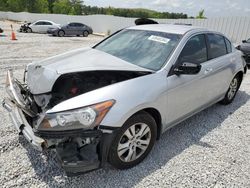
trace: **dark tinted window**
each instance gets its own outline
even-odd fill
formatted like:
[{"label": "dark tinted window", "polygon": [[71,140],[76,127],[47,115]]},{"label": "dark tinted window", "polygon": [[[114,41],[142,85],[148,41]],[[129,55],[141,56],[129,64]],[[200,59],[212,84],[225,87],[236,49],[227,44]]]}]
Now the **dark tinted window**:
[{"label": "dark tinted window", "polygon": [[226,45],[227,51],[227,53],[231,53],[232,51],[232,47],[231,42],[227,39],[225,38]]},{"label": "dark tinted window", "polygon": [[75,23],[70,23],[69,26],[74,27],[76,26]]},{"label": "dark tinted window", "polygon": [[193,37],[187,42],[182,51],[178,59],[178,63],[188,62],[191,63],[196,63],[198,64],[207,61],[207,50],[206,46],[205,37],[202,33],[201,35],[197,35]]},{"label": "dark tinted window", "polygon": [[34,24],[36,25],[43,25],[43,22],[38,22],[36,23]]},{"label": "dark tinted window", "polygon": [[209,47],[209,59],[211,59],[219,57],[224,55],[228,53],[227,52],[225,41],[223,36],[216,34],[207,34],[208,43]]},{"label": "dark tinted window", "polygon": [[45,22],[42,24],[47,25],[53,25],[49,22]]},{"label": "dark tinted window", "polygon": [[76,26],[79,27],[83,27],[83,24],[79,23],[75,23]]}]

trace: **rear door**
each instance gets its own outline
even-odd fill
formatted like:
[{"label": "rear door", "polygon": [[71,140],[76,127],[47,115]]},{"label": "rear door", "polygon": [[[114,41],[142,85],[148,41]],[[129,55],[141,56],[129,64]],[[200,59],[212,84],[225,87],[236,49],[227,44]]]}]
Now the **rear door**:
[{"label": "rear door", "polygon": [[84,25],[80,23],[76,23],[76,29],[77,27],[76,32],[77,35],[82,35],[84,30]]},{"label": "rear door", "polygon": [[205,64],[207,68],[204,73],[207,74],[207,85],[212,89],[206,92],[206,97],[210,99],[211,101],[217,99],[215,98],[223,97],[227,90],[231,81],[232,77],[232,71],[231,66],[236,59],[233,57],[232,50],[227,44],[228,42],[230,43],[225,37],[219,34],[212,33],[208,33],[207,35],[206,33],[206,37],[208,48],[208,60]]},{"label": "rear door", "polygon": [[41,32],[46,33],[48,29],[48,28],[52,26],[52,23],[44,21],[43,24]]}]

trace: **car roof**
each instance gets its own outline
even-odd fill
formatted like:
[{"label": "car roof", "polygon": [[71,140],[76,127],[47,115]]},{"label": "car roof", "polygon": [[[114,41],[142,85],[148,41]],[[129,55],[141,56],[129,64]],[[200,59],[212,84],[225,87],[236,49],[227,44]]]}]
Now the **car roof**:
[{"label": "car roof", "polygon": [[165,24],[164,24],[147,24],[145,25],[133,26],[125,29],[143,30],[154,31],[170,33],[179,34],[183,35],[184,34],[192,30],[203,31],[208,31],[208,29],[199,27],[184,25]]},{"label": "car roof", "polygon": [[38,20],[34,22],[47,22],[54,23],[54,22],[47,20]]},{"label": "car roof", "polygon": [[76,24],[74,23],[78,24],[82,24],[84,23],[76,22],[68,22],[68,24],[71,24],[73,23]]}]

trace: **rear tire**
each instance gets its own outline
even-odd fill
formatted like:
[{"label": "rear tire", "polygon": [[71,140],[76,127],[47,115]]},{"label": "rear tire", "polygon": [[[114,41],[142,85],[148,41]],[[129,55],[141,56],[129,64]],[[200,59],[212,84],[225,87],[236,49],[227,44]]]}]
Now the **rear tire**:
[{"label": "rear tire", "polygon": [[148,113],[143,111],[134,115],[127,120],[124,124],[118,131],[113,140],[110,147],[109,156],[109,162],[115,167],[119,169],[125,169],[133,167],[143,161],[145,157],[149,154],[156,140],[157,134],[157,126],[155,121],[153,117]]},{"label": "rear tire", "polygon": [[84,31],[83,33],[83,37],[88,37],[89,33],[88,31]]},{"label": "rear tire", "polygon": [[236,75],[231,82],[228,90],[223,100],[219,102],[222,104],[225,105],[231,104],[234,99],[240,86],[241,80],[239,76],[240,75]]},{"label": "rear tire", "polygon": [[62,37],[66,34],[65,33],[63,30],[59,30],[58,32],[58,36],[61,37]]}]

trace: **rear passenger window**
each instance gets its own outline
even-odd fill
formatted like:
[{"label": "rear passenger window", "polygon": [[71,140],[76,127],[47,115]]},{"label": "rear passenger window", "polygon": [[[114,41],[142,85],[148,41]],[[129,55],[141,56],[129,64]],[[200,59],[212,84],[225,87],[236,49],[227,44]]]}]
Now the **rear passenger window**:
[{"label": "rear passenger window", "polygon": [[204,62],[207,61],[207,51],[205,39],[205,35],[201,34],[195,36],[190,39],[189,40],[184,47],[178,59],[178,63],[180,64],[186,62],[199,64]]},{"label": "rear passenger window", "polygon": [[227,51],[227,53],[231,53],[232,51],[232,46],[230,41],[226,38],[225,39]]},{"label": "rear passenger window", "polygon": [[79,23],[76,23],[77,28],[78,27],[82,27],[83,25]]},{"label": "rear passenger window", "polygon": [[49,22],[44,22],[44,25],[53,25]]},{"label": "rear passenger window", "polygon": [[227,54],[227,50],[224,38],[223,36],[216,34],[207,34],[208,43],[209,47],[209,52],[208,56],[210,60],[211,59],[219,57],[224,55]]}]

